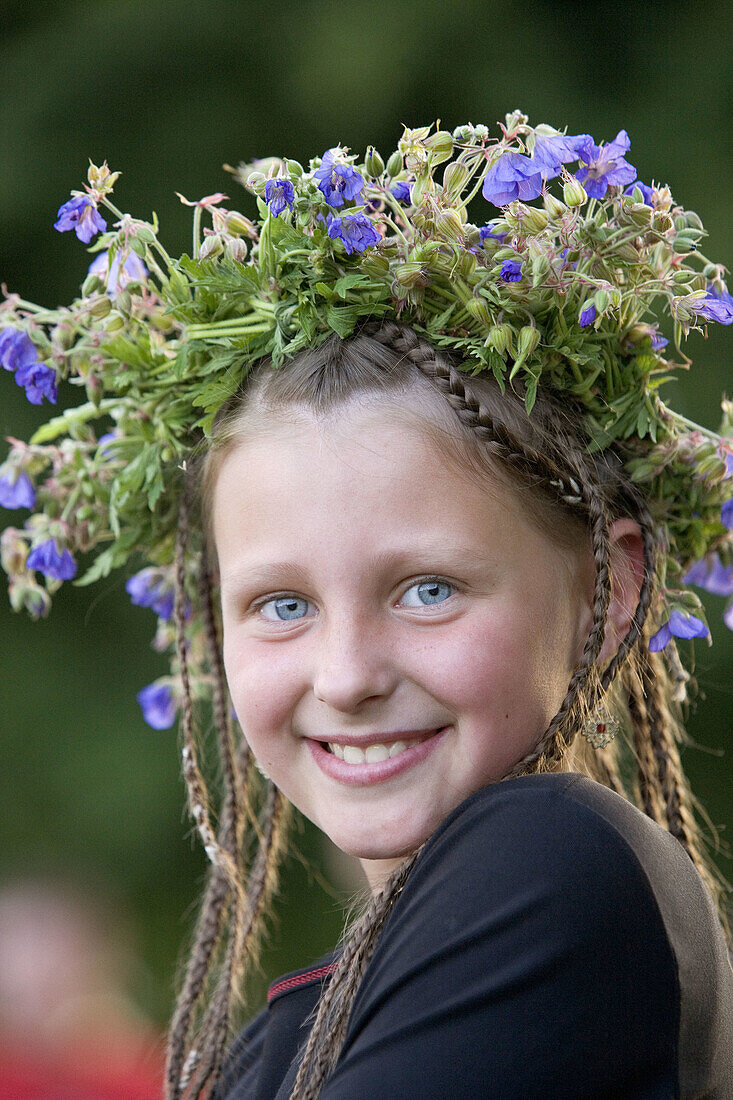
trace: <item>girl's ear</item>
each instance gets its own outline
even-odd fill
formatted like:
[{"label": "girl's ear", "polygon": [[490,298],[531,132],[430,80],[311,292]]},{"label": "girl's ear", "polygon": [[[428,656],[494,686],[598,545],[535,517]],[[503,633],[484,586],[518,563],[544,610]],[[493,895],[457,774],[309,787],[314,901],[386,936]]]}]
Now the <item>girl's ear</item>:
[{"label": "girl's ear", "polygon": [[602,662],[611,658],[627,632],[637,605],[644,572],[644,556],[642,535],[638,523],[628,518],[623,518],[613,522],[609,528],[610,560],[612,585],[605,637],[600,656]]}]

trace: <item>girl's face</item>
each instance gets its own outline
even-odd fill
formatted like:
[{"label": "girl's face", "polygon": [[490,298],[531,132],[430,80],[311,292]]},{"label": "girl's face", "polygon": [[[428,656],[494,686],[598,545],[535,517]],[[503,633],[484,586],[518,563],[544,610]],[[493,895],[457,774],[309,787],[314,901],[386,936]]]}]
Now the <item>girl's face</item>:
[{"label": "girl's face", "polygon": [[341,849],[362,859],[371,883],[381,880],[398,858],[415,850],[468,795],[498,779],[533,748],[559,707],[591,626],[592,575],[575,581],[569,559],[522,515],[507,488],[462,476],[421,429],[400,419],[392,402],[381,398],[319,419],[305,412],[278,419],[234,448],[223,460],[213,495],[213,527],[220,572],[226,672],[236,713],[255,756],[283,793]]}]

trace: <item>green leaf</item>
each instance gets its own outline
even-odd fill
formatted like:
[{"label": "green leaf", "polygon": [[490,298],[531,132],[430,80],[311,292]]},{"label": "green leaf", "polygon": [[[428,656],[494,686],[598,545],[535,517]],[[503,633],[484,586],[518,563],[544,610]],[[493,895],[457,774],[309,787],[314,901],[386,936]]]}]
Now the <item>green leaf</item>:
[{"label": "green leaf", "polygon": [[327,314],[327,322],[330,328],[343,338],[348,337],[353,331],[358,319],[364,312],[364,305],[357,306],[329,307]]}]

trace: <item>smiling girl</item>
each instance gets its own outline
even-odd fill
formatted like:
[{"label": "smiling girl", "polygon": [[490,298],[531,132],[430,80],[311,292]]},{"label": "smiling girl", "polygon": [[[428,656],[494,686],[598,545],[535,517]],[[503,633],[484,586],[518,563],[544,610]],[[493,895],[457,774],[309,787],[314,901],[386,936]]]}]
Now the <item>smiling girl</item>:
[{"label": "smiling girl", "polygon": [[[733,989],[721,885],[707,862],[678,748],[689,678],[675,643],[709,634],[692,582],[731,594],[730,405],[720,435],[692,424],[662,404],[657,391],[669,361],[655,316],[669,313],[676,343],[702,320],[731,323],[733,308],[720,268],[699,252],[702,224],[663,188],[637,182],[624,130],[609,145],[535,126],[516,111],[494,139],[486,126],[407,130],[386,165],[371,147],[362,163],[339,146],[307,165],[272,158],[234,172],[259,199],[257,224],[210,195],[194,204],[194,256],[172,260],[157,241],[157,227],[123,216],[109,199],[117,175],[91,165],[88,188],[62,207],[56,227],[86,239],[105,229],[100,204],[120,219],[101,239],[116,286],[91,273],[73,309],[51,313],[11,299],[0,355],[33,402],[55,398],[56,366],[84,381],[90,401],[45,425],[29,445],[16,442],[0,481],[5,503],[37,508],[23,529],[5,531],[2,551],[14,605],[45,614],[52,590],[76,572],[75,552],[97,552],[86,581],[143,554],[147,565],[127,582],[133,600],[157,611],[157,648],[173,647],[172,673],[139,694],[149,724],[166,729],[180,711],[188,805],[212,866],[170,1035],[166,1096],[228,1100],[348,1100],[373,1097],[718,1098],[733,1096]],[[293,806],[362,864],[370,898],[328,958],[274,982],[264,1011],[227,1047],[235,997],[249,972],[273,893]],[[216,730],[222,785],[218,801],[195,732],[201,709]],[[478,192],[502,214],[482,227],[469,223],[467,208]],[[145,273],[129,267],[127,253],[146,257]],[[562,202],[548,186],[562,177]]]}]

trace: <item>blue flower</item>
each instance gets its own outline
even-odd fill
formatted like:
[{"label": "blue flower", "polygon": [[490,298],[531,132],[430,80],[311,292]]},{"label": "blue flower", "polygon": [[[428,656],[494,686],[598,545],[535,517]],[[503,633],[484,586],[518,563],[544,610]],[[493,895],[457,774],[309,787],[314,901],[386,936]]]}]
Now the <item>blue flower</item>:
[{"label": "blue flower", "polygon": [[710,284],[707,289],[707,293],[704,298],[692,299],[688,303],[691,310],[708,320],[714,321],[726,325],[733,323],[733,297],[725,288],[718,291]]},{"label": "blue flower", "polygon": [[35,503],[35,494],[33,485],[28,475],[19,470],[14,478],[12,472],[0,477],[0,505],[6,508],[32,508]]},{"label": "blue flower", "polygon": [[277,217],[287,208],[293,209],[295,194],[293,185],[289,179],[285,178],[267,179],[265,186],[265,200],[269,206],[272,214]]},{"label": "blue flower", "polygon": [[99,253],[91,262],[87,273],[99,276],[105,283],[106,292],[114,299],[119,291],[132,282],[143,282],[149,274],[147,267],[141,258],[135,252],[130,252],[121,266],[122,254],[118,251],[110,266],[109,261],[109,252],[106,250]]},{"label": "blue flower", "polygon": [[407,204],[411,203],[411,195],[412,183],[405,181],[395,181],[390,189],[392,193],[398,201]]},{"label": "blue flower", "polygon": [[25,387],[26,396],[29,402],[37,405],[41,404],[44,396],[54,405],[57,401],[57,390],[55,370],[39,362],[35,362],[26,366],[22,366],[16,371],[15,378],[17,384]]},{"label": "blue flower", "polygon": [[583,185],[590,198],[601,199],[605,196],[609,186],[628,184],[636,179],[636,169],[623,158],[630,147],[630,140],[625,130],[621,130],[610,144],[601,146],[595,145],[590,136],[579,150],[579,159],[585,164],[574,175]]},{"label": "blue flower", "polygon": [[580,327],[588,327],[596,320],[597,312],[594,303],[586,304],[580,314]]},{"label": "blue flower", "polygon": [[159,730],[171,728],[175,720],[177,711],[170,686],[157,681],[142,689],[137,695],[137,700],[142,709],[144,720],[153,728]]},{"label": "blue flower", "polygon": [[517,282],[522,280],[522,262],[508,260],[503,263],[500,274],[502,279],[506,282]]},{"label": "blue flower", "polygon": [[495,233],[494,230],[496,222],[491,222],[484,226],[479,228],[480,242],[482,246],[487,239],[493,239],[501,243],[503,243],[509,233]]},{"label": "blue flower", "polygon": [[370,221],[363,213],[339,216],[328,215],[328,234],[331,239],[340,239],[343,243],[347,254],[364,251],[365,249],[378,243],[380,239],[379,235]]},{"label": "blue flower", "polygon": [[38,358],[35,346],[26,333],[8,326],[0,331],[0,363],[6,370],[14,372],[21,367],[27,367],[35,363]]},{"label": "blue flower", "polygon": [[586,134],[573,136],[559,134],[547,136],[537,136],[532,156],[532,162],[539,167],[543,179],[555,178],[559,174],[564,163],[578,160],[580,151],[591,138]]},{"label": "blue flower", "polygon": [[668,339],[660,335],[656,330],[651,333],[651,346],[653,350],[661,350],[669,343]]},{"label": "blue flower", "polygon": [[174,592],[171,583],[160,570],[153,567],[149,567],[128,579],[125,586],[133,604],[139,606],[151,608],[162,620],[169,621],[173,617],[174,604]]},{"label": "blue flower", "polygon": [[75,560],[67,549],[59,550],[56,541],[52,538],[41,543],[34,547],[28,556],[26,565],[29,570],[37,570],[52,579],[63,580],[70,580],[76,575],[77,567]]},{"label": "blue flower", "polygon": [[724,566],[721,562],[718,554],[714,553],[709,560],[703,559],[693,564],[683,578],[683,584],[694,585],[716,595],[726,597],[733,596],[733,566]]},{"label": "blue flower", "polygon": [[683,639],[689,639],[697,637],[706,637],[709,633],[706,625],[702,620],[691,614],[686,614],[674,609],[670,614],[669,620],[652,637],[649,642],[649,652],[658,652],[665,648],[673,636]]},{"label": "blue flower", "polygon": [[541,195],[543,179],[542,173],[544,169],[524,155],[510,151],[502,154],[488,171],[482,186],[482,194],[488,201],[497,206],[505,206],[517,199],[528,201]]},{"label": "blue flower", "polygon": [[79,240],[88,244],[97,233],[105,231],[107,227],[106,223],[99,213],[93,200],[86,194],[73,197],[59,208],[54,226],[59,232],[74,230]]},{"label": "blue flower", "polygon": [[654,205],[653,200],[653,189],[639,180],[636,180],[624,189],[624,195],[633,195],[634,190],[638,188],[642,195],[644,204],[651,207]]},{"label": "blue flower", "polygon": [[724,502],[721,509],[721,523],[730,530],[733,530],[733,498]]},{"label": "blue flower", "polygon": [[341,207],[345,200],[354,200],[360,195],[364,185],[363,178],[352,165],[335,162],[334,149],[326,151],[322,159],[321,166],[314,172],[314,177],[318,181],[318,187],[331,207]]}]

